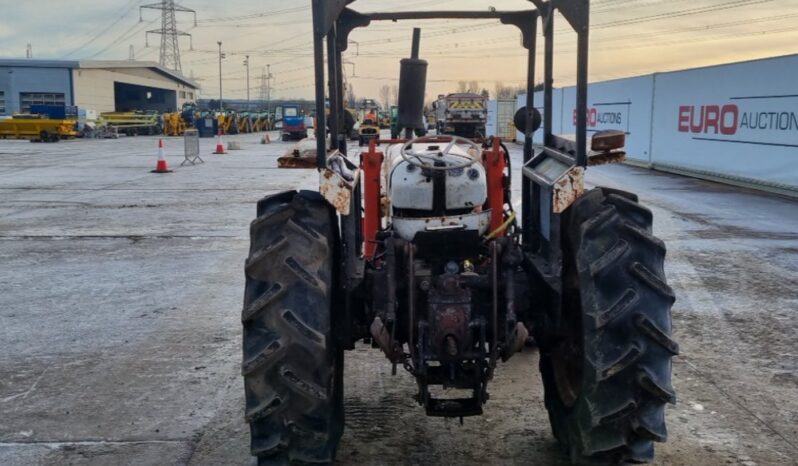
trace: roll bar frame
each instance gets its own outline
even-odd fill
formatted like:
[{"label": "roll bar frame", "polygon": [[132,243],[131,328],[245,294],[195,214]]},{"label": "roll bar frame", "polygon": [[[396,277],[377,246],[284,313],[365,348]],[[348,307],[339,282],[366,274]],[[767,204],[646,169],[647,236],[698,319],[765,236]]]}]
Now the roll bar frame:
[{"label": "roll bar frame", "polygon": [[[512,11],[425,11],[370,13],[360,13],[348,7],[356,0],[312,0],[316,114],[317,166],[320,170],[326,166],[326,131],[327,123],[324,109],[328,97],[330,105],[329,128],[339,128],[344,119],[343,95],[342,52],[347,49],[349,35],[355,28],[368,26],[372,21],[387,21],[445,19],[499,19],[503,24],[514,25],[522,32],[522,46],[528,50],[527,83],[527,126],[525,134],[524,162],[528,161],[532,154],[531,141],[531,126],[534,103],[534,84],[537,19],[541,17],[544,40],[544,146],[555,150],[552,129],[553,59],[554,12],[559,11],[577,35],[576,132],[575,163],[584,168],[587,164],[587,84],[589,9],[589,0],[529,0],[537,8],[528,10]],[[330,149],[346,153],[345,138],[340,138],[340,130],[333,133]],[[327,47],[326,56],[327,64],[328,90],[325,94],[325,55],[324,44],[325,38]]]}]

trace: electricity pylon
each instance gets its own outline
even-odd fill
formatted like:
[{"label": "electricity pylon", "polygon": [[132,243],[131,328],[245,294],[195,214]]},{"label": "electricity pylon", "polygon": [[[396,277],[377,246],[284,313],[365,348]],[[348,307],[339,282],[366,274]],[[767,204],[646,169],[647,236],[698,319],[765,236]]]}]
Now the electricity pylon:
[{"label": "electricity pylon", "polygon": [[[140,21],[143,21],[141,14],[142,9],[156,9],[162,11],[161,29],[145,31],[145,42],[148,34],[152,33],[161,35],[160,57],[159,62],[162,66],[182,73],[178,36],[188,36],[192,40],[191,35],[177,29],[176,15],[176,11],[194,13],[194,25],[196,26],[196,11],[176,4],[173,0],[162,0],[161,2],[140,6]],[[190,47],[193,49],[193,40]]]}]

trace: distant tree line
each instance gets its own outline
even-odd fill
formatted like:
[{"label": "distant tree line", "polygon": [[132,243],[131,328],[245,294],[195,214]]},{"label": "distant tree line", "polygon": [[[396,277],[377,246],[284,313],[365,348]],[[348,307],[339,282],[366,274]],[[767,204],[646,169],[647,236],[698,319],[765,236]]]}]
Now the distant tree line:
[{"label": "distant tree line", "polygon": [[[480,86],[480,81],[458,81],[457,85],[456,92],[461,93],[469,93],[480,94],[486,98],[503,100],[514,99],[520,94],[526,93],[526,85],[518,84],[512,85],[505,85],[501,82],[496,82],[494,90],[492,93],[486,88]],[[543,83],[539,83],[534,86],[534,91],[542,91],[544,86]]]}]

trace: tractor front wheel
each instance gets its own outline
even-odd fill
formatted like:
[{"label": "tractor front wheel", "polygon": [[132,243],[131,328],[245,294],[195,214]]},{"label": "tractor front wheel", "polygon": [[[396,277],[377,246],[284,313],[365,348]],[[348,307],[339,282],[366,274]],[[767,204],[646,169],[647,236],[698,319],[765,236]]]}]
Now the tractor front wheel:
[{"label": "tractor front wheel", "polygon": [[588,192],[571,206],[562,217],[563,271],[563,296],[560,327],[541,349],[541,370],[545,391],[545,402],[555,436],[575,464],[609,464],[652,461],[654,453],[653,442],[666,440],[665,404],[674,403],[676,397],[671,384],[671,358],[678,353],[678,346],[671,337],[671,307],[675,299],[664,275],[665,246],[663,242],[652,235],[652,212],[638,204],[636,195],[606,188],[597,188]]},{"label": "tractor front wheel", "polygon": [[317,463],[332,463],[343,428],[343,352],[335,343],[333,336],[333,310],[337,271],[335,258],[338,252],[337,214],[318,193],[307,191],[290,191],[263,198],[258,204],[258,217],[251,223],[251,249],[245,267],[246,284],[242,316],[243,328],[243,373],[246,399],[245,416],[251,431],[251,454],[258,457],[258,464]]}]

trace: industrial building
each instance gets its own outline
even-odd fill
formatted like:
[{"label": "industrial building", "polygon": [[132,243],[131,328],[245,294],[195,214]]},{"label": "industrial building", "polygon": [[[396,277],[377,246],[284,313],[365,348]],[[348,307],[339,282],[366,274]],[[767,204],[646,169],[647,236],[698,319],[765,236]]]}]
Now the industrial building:
[{"label": "industrial building", "polygon": [[163,112],[179,110],[185,102],[195,102],[198,97],[199,86],[191,80],[154,62],[128,61],[76,61],[20,59],[0,59],[0,116],[27,112],[33,104],[72,105],[100,112],[143,110],[153,110]]}]

